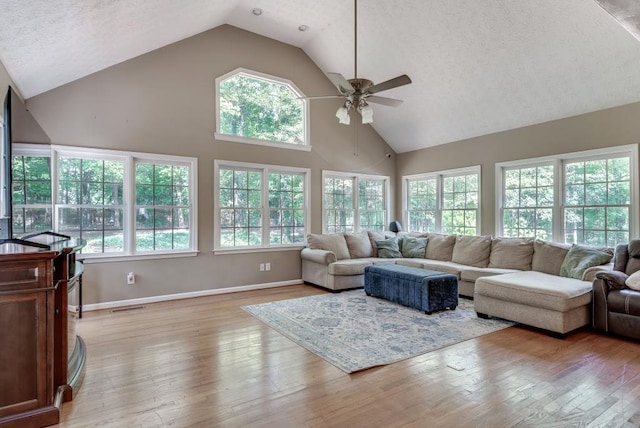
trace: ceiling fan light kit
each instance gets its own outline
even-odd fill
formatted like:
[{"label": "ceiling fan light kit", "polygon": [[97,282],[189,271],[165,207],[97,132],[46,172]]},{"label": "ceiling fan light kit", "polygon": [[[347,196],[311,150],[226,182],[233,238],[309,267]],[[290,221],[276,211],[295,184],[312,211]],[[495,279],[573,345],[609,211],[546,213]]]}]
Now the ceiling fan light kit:
[{"label": "ceiling fan light kit", "polygon": [[371,80],[357,77],[357,0],[354,0],[354,78],[347,80],[339,73],[327,73],[328,77],[336,87],[341,95],[329,96],[304,97],[304,99],[318,99],[341,98],[345,99],[344,104],[337,110],[336,115],[340,124],[350,125],[349,113],[352,108],[360,113],[363,124],[368,124],[373,122],[373,108],[367,103],[370,102],[397,108],[403,102],[400,100],[373,95],[377,93],[412,83],[411,80],[407,75],[402,75],[375,85]]}]

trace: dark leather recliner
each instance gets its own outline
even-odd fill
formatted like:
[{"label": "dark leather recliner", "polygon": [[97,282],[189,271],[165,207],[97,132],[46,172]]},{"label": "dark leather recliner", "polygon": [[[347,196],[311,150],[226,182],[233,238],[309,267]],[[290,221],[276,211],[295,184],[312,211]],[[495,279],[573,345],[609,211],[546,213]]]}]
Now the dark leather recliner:
[{"label": "dark leather recliner", "polygon": [[597,273],[593,285],[593,313],[592,322],[595,329],[636,339],[640,339],[640,291],[632,290],[625,285],[626,278],[640,269],[640,239],[633,239],[628,244],[618,245],[615,251],[613,271]]}]

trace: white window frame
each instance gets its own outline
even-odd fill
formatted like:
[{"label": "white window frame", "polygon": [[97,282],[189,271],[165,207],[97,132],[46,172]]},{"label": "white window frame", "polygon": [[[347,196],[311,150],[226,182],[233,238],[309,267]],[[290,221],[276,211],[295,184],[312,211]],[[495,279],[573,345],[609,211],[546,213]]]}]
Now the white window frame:
[{"label": "white window frame", "polygon": [[272,147],[305,151],[311,151],[309,119],[310,119],[309,106],[309,101],[306,99],[301,99],[303,106],[303,130],[304,144],[295,144],[278,141],[265,140],[226,134],[221,132],[220,125],[220,84],[221,82],[239,74],[254,78],[271,82],[275,84],[288,86],[300,99],[306,95],[290,80],[275,76],[243,68],[238,68],[234,70],[216,78],[215,81],[215,112],[216,130],[214,136],[218,140]]},{"label": "white window frame", "polygon": [[[270,244],[269,240],[270,220],[269,211],[268,177],[270,173],[287,174],[302,174],[304,178],[305,236],[309,233],[311,221],[310,196],[310,180],[311,170],[307,168],[230,161],[215,159],[214,164],[214,254],[229,254],[297,250],[305,247],[307,243],[293,244]],[[262,172],[261,191],[262,233],[262,246],[221,247],[221,229],[219,212],[220,206],[220,170],[226,168],[245,169]]]},{"label": "white window frame", "polygon": [[564,242],[564,166],[566,162],[596,160],[628,156],[630,160],[630,192],[631,198],[629,218],[629,238],[634,237],[640,232],[639,209],[640,198],[638,196],[639,187],[638,150],[638,144],[632,144],[607,148],[588,150],[528,159],[496,163],[495,167],[496,181],[496,205],[495,228],[497,236],[503,236],[503,207],[504,197],[503,193],[504,179],[504,170],[510,168],[538,166],[542,164],[552,164],[554,168],[554,200],[552,224],[552,241],[557,242]]},{"label": "white window frame", "polygon": [[[151,259],[196,256],[198,252],[197,229],[198,222],[197,215],[197,158],[180,156],[162,155],[122,151],[56,145],[14,144],[14,155],[51,156],[52,196],[52,214],[53,230],[57,231],[59,209],[67,205],[58,204],[59,180],[58,161],[59,157],[75,157],[108,160],[122,160],[124,164],[123,195],[123,217],[124,251],[116,253],[84,253],[80,256],[88,263]],[[135,164],[139,161],[190,166],[189,180],[190,222],[189,230],[190,238],[190,245],[188,249],[164,250],[159,250],[151,252],[135,252]]]},{"label": "white window frame", "polygon": [[327,233],[327,220],[324,196],[324,189],[326,178],[352,179],[354,184],[352,189],[353,193],[354,230],[354,233],[363,232],[360,228],[359,203],[358,204],[359,192],[359,180],[370,180],[383,181],[384,203],[384,218],[383,222],[385,231],[389,222],[390,204],[390,177],[381,175],[363,174],[326,170],[322,170],[322,177],[321,197],[322,203],[322,227],[323,233]]},{"label": "white window frame", "polygon": [[437,197],[436,216],[436,223],[434,233],[442,233],[443,195],[443,178],[477,174],[478,180],[478,201],[476,217],[476,234],[481,235],[481,213],[482,197],[481,190],[482,188],[481,165],[466,167],[439,171],[424,173],[408,175],[402,177],[402,189],[403,223],[409,232],[409,209],[408,182],[412,180],[432,179],[436,179],[436,193]]}]

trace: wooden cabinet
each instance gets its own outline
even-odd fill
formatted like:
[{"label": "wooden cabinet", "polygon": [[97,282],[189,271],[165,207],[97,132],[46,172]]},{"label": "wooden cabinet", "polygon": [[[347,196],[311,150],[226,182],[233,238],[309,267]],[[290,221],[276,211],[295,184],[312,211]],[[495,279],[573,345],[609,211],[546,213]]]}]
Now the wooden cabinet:
[{"label": "wooden cabinet", "polygon": [[59,253],[52,251],[15,254],[0,254],[0,426],[44,426],[57,423],[59,419],[59,410],[54,404],[54,345],[54,301],[55,285],[53,279],[53,260]]},{"label": "wooden cabinet", "polygon": [[37,243],[48,245],[46,249],[21,244],[0,242],[0,427],[41,427],[59,423],[59,408],[62,402],[71,400],[81,384],[84,372],[86,351],[83,340],[74,332],[79,301],[77,296],[83,272],[83,265],[76,261],[76,252],[84,245],[83,241],[53,234],[29,237]]}]

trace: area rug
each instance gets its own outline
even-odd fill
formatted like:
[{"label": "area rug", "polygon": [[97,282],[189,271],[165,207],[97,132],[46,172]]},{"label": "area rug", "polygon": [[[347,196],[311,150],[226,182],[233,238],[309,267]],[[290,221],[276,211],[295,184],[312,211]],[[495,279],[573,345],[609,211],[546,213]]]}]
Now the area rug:
[{"label": "area rug", "polygon": [[457,308],[427,315],[423,312],[377,298],[367,296],[362,289],[340,293],[319,295],[247,306],[243,309],[280,333],[324,359],[347,373],[351,373],[373,367],[393,363],[512,326],[514,323],[498,319],[479,319],[473,309],[473,301],[461,299]]}]

